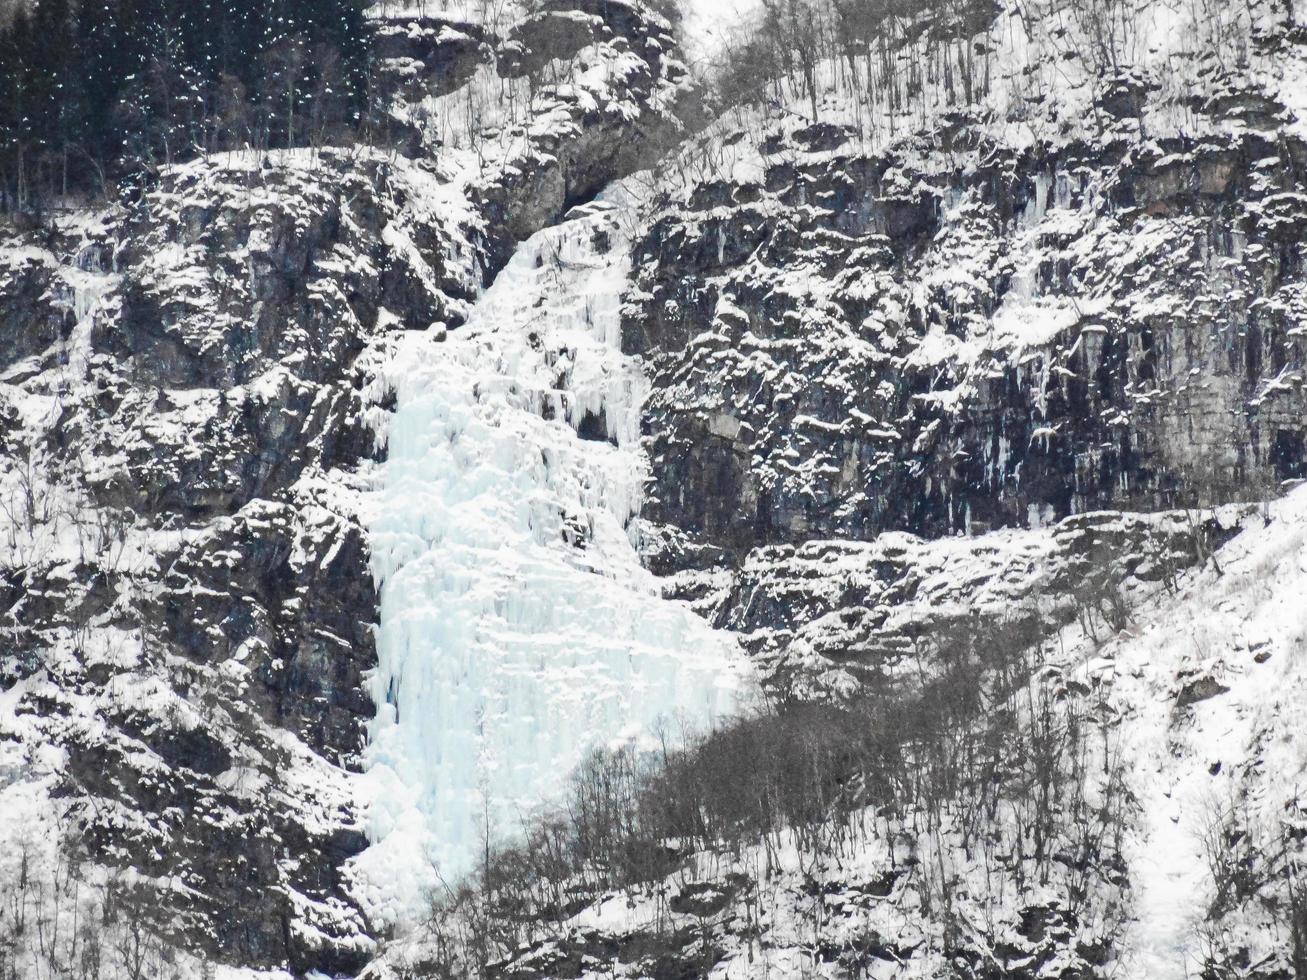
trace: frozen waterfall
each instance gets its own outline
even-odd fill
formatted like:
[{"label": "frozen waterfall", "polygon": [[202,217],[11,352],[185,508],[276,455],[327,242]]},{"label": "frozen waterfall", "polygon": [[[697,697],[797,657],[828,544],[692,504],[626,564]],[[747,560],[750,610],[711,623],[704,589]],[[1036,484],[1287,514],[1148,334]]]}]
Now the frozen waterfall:
[{"label": "frozen waterfall", "polygon": [[676,602],[661,598],[655,579],[641,567],[627,527],[638,506],[646,465],[639,444],[639,413],[645,383],[637,363],[620,352],[619,302],[628,267],[626,241],[632,203],[616,188],[525,242],[458,331],[405,336],[387,378],[398,395],[381,487],[371,521],[375,571],[382,585],[378,662],[371,689],[378,708],[365,758],[373,844],[358,862],[366,902],[376,909],[403,909],[439,874],[446,882],[471,868],[486,833],[511,835],[522,812],[550,796],[591,745],[648,735],[660,719],[701,724],[732,705],[739,666],[734,642]]}]

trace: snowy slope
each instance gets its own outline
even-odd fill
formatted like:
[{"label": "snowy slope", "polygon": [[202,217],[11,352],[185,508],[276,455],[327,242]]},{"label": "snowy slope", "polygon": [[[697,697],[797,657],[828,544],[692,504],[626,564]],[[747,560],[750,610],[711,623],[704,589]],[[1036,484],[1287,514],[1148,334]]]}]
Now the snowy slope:
[{"label": "snowy slope", "polygon": [[[1123,634],[1098,648],[1085,642],[1072,655],[1086,661],[1083,671],[1104,678],[1110,699],[1123,711],[1122,741],[1129,749],[1131,785],[1140,809],[1140,825],[1129,856],[1135,901],[1134,924],[1125,944],[1130,975],[1170,980],[1194,975],[1211,940],[1203,928],[1216,896],[1204,838],[1218,828],[1223,814],[1256,842],[1258,864],[1276,863],[1282,834],[1301,820],[1301,790],[1307,774],[1307,738],[1301,709],[1307,686],[1307,491],[1303,486],[1246,523],[1248,528],[1218,553],[1220,572],[1212,564],[1188,576],[1176,594],[1164,593],[1139,608]],[[1248,907],[1217,922],[1217,947],[1247,945],[1251,961],[1267,972],[1287,965],[1288,937],[1273,928],[1258,902],[1285,900],[1283,877],[1253,890]]]}]

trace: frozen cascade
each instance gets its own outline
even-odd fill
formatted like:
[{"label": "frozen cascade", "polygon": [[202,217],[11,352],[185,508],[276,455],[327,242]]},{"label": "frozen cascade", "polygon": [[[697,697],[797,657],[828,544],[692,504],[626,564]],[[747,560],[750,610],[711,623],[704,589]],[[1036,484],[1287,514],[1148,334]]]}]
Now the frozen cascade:
[{"label": "frozen cascade", "polygon": [[357,863],[364,900],[385,918],[402,915],[437,871],[446,882],[472,866],[488,825],[493,835],[511,834],[522,812],[549,797],[590,746],[649,735],[659,723],[700,725],[733,705],[741,667],[735,643],[680,604],[661,597],[656,580],[641,566],[629,530],[647,471],[639,440],[639,415],[645,384],[638,362],[621,354],[619,309],[634,202],[617,186],[524,243],[460,329],[404,336],[385,378],[398,395],[381,486],[369,518],[375,571],[382,586],[377,669],[370,682],[378,714],[371,727],[364,781],[371,804],[371,846]]}]

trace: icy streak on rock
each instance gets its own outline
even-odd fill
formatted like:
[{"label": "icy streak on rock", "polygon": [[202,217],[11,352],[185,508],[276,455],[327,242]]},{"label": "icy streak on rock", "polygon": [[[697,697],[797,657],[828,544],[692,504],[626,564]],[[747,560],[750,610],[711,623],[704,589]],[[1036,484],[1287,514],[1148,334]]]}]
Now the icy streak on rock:
[{"label": "icy streak on rock", "polygon": [[638,508],[647,465],[640,446],[638,418],[646,386],[636,359],[621,354],[618,309],[627,269],[624,222],[631,204],[617,189],[525,242],[461,328],[440,343],[438,331],[408,335],[387,372],[398,397],[383,480],[371,517],[374,570],[381,583],[379,666],[370,683],[378,711],[367,752],[373,847],[360,860],[368,902],[385,917],[398,917],[437,870],[446,881],[473,866],[485,834],[512,834],[520,813],[550,796],[591,745],[649,735],[661,719],[702,723],[733,703],[735,641],[711,629],[684,605],[662,598],[654,578],[641,566],[628,527]]}]

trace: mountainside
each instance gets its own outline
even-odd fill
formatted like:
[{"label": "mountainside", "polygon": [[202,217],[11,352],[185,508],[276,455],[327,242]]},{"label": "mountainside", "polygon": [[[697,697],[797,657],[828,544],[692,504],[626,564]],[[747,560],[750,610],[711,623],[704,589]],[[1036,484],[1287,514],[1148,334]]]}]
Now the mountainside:
[{"label": "mountainside", "polygon": [[1307,978],[1302,721],[1307,610],[1307,411],[1303,383],[1307,298],[1307,23],[1292,4],[826,2],[763,4],[728,31],[714,12],[618,0],[553,0],[520,5],[380,5],[368,14],[367,111],[349,141],[238,149],[157,165],[108,202],[13,211],[0,251],[0,977],[326,976]]}]

